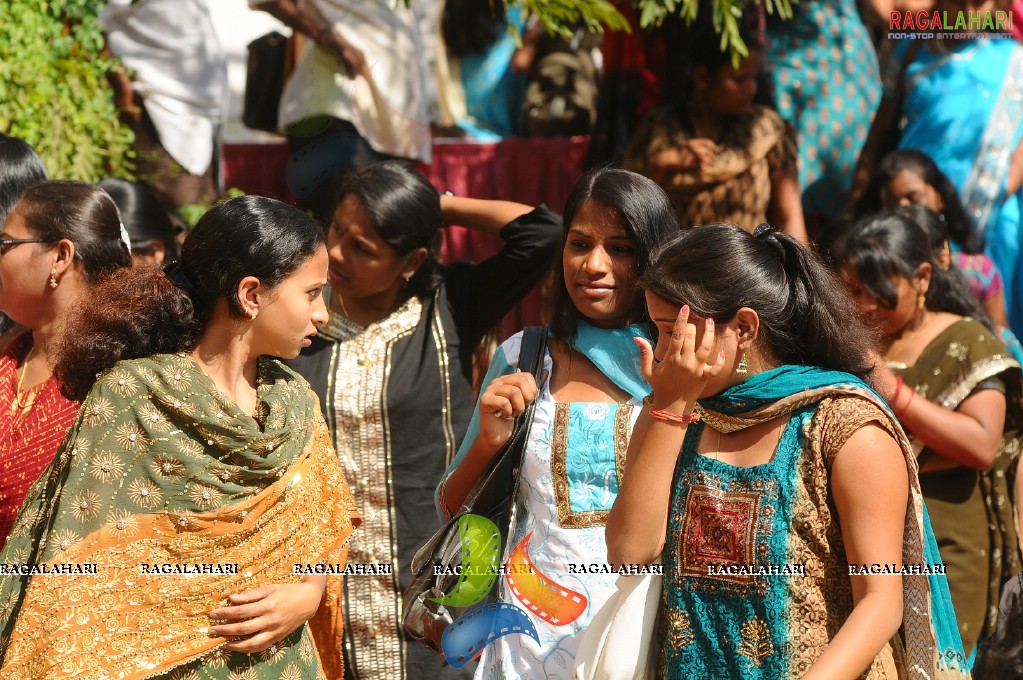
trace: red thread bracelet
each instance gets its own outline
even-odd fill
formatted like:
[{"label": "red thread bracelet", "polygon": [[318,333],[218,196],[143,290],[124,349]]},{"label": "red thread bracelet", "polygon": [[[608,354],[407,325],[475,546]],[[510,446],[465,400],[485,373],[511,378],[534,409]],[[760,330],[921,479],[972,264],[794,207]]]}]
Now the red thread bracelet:
[{"label": "red thread bracelet", "polygon": [[[904,407],[896,411],[898,415],[903,415],[908,409],[911,404],[916,393],[912,388],[907,388],[909,394],[909,398]],[[894,404],[893,409],[894,411]]]},{"label": "red thread bracelet", "polygon": [[658,409],[650,409],[649,413],[653,419],[676,424],[688,425],[700,421],[701,417],[699,413],[693,412],[686,416],[674,413],[669,411]]},{"label": "red thread bracelet", "polygon": [[900,376],[896,378],[896,387],[891,400],[891,404],[894,411],[902,389],[904,385],[904,380]]}]

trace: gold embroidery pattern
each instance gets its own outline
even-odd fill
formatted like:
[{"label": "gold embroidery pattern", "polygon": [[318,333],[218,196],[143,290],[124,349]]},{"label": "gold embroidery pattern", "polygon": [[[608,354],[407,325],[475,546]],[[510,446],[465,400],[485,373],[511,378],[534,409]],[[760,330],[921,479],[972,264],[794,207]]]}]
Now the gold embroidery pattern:
[{"label": "gold embroidery pattern", "polygon": [[[1013,368],[1018,368],[1019,364],[1014,360],[1008,357],[994,356],[973,363],[968,374],[960,380],[954,382],[932,400],[948,410],[955,410],[965,400],[978,384]],[[924,390],[918,389],[922,396],[926,397]]]},{"label": "gold embroidery pattern", "polygon": [[110,452],[101,452],[90,464],[90,472],[95,479],[100,482],[110,482],[120,477],[124,471],[124,463],[116,453]]},{"label": "gold embroidery pattern", "polygon": [[[551,447],[551,472],[559,524],[566,528],[580,528],[606,525],[609,510],[573,511],[571,507],[570,490],[567,467],[570,404],[558,402],[555,406]],[[625,460],[631,433],[631,418],[634,406],[620,402],[616,407],[613,429],[613,435],[616,475],[620,484],[623,475]]]},{"label": "gold embroidery pattern", "polygon": [[684,500],[673,500],[671,521],[679,528],[678,538],[669,544],[674,556],[671,578],[685,582],[684,588],[701,592],[718,592],[739,597],[764,596],[769,580],[743,575],[708,573],[711,565],[718,566],[768,563],[775,511],[773,501],[779,493],[778,481],[772,478],[758,478],[750,480],[733,479],[727,481],[717,474],[691,467],[681,474],[676,488],[687,490]]},{"label": "gold embroidery pattern", "polygon": [[756,616],[742,625],[740,629],[741,636],[737,652],[748,659],[747,671],[755,667],[759,668],[764,660],[774,654],[773,644],[771,640],[769,628],[765,622]]},{"label": "gold embroidery pattern", "polygon": [[[167,512],[136,516],[138,532],[130,542],[115,520],[63,551],[56,563],[97,564],[96,576],[54,574],[30,580],[3,665],[4,678],[62,677],[79,674],[94,677],[148,677],[164,673],[215,650],[224,640],[205,635],[209,611],[226,603],[225,594],[268,583],[297,582],[302,577],[292,573],[292,564],[342,559],[355,514],[353,501],[332,452],[325,426],[321,426],[309,447],[283,477],[257,496],[214,514],[189,514],[185,530],[177,522],[178,517]],[[205,575],[198,579],[142,574],[141,565],[179,563],[181,555],[200,555],[206,564],[238,564],[238,575]],[[251,668],[233,670],[237,677],[257,677]],[[295,527],[299,519],[308,518],[306,527]],[[50,543],[72,538],[52,535]],[[310,507],[322,510],[313,516]]]},{"label": "gold embroidery pattern", "polygon": [[431,327],[437,351],[443,404],[441,410],[443,421],[443,430],[445,438],[445,456],[446,466],[450,465],[456,453],[456,442],[451,415],[451,392],[448,353],[446,336],[440,316],[434,315]]},{"label": "gold embroidery pattern", "polygon": [[[679,575],[706,578],[710,567],[728,565],[748,565],[758,563],[757,548],[761,509],[761,494],[755,491],[723,491],[703,485],[695,485],[690,488],[677,549],[679,557]],[[757,579],[749,575],[719,575],[713,577],[751,587]]]},{"label": "gold embroidery pattern", "polygon": [[677,609],[673,609],[667,612],[665,619],[667,626],[667,635],[669,638],[671,648],[676,652],[693,643],[694,639],[690,618],[688,612]]},{"label": "gold embroidery pattern", "polygon": [[363,329],[332,313],[325,335],[338,340],[333,349],[331,378],[336,380],[329,394],[338,454],[342,468],[357,497],[363,520],[362,528],[352,538],[349,555],[352,562],[361,563],[391,564],[393,573],[344,579],[345,615],[345,650],[350,662],[350,673],[361,680],[402,680],[405,676],[406,643],[401,632],[401,604],[397,558],[396,523],[386,400],[390,352],[395,341],[413,332],[422,315],[422,304],[414,295],[395,313],[380,323]]}]

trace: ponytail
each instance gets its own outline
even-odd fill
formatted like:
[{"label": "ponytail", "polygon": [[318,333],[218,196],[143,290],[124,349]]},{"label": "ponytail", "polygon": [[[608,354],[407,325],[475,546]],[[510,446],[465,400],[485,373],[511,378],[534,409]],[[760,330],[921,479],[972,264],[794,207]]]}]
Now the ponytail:
[{"label": "ponytail", "polygon": [[223,201],[205,214],[183,244],[181,265],[173,264],[163,270],[155,266],[137,266],[123,275],[108,276],[90,291],[90,300],[68,319],[54,372],[67,399],[83,400],[101,372],[114,366],[118,361],[192,350],[212,318],[218,302],[225,299],[228,314],[235,318],[246,318],[236,294],[241,280],[250,275],[272,290],[324,245],[324,232],[314,220],[292,206],[265,197],[243,196]]},{"label": "ponytail", "polygon": [[661,246],[653,255],[653,262],[642,279],[643,288],[672,304],[688,304],[697,316],[713,318],[719,324],[728,323],[743,306],[755,310],[760,318],[760,337],[770,355],[783,363],[814,366],[847,372],[867,380],[874,367],[868,351],[875,345],[875,337],[861,320],[843,285],[820,261],[815,255],[790,236],[773,232],[768,225],[762,225],[752,234],[734,225],[714,224],[687,231]]}]

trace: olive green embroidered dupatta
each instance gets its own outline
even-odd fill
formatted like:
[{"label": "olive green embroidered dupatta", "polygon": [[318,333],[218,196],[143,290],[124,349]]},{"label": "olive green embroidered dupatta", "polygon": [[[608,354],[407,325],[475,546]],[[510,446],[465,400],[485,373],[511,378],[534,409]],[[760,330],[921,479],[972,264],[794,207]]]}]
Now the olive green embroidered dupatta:
[{"label": "olive green embroidered dupatta", "polygon": [[261,655],[233,654],[223,649],[224,639],[208,637],[209,611],[225,604],[227,595],[264,584],[297,582],[293,564],[344,562],[349,535],[360,520],[331,446],[316,398],[304,380],[275,360],[260,360],[257,417],[242,413],[187,356],[160,355],[122,363],[100,376],[55,459],[32,488],[0,559],[7,573],[0,576],[0,630],[3,658],[0,677],[160,677],[175,669],[179,677],[296,678],[340,675],[339,577],[331,577],[311,635],[305,626]]},{"label": "olive green embroidered dupatta", "polygon": [[[944,471],[921,473],[921,481],[940,545],[946,540],[958,548],[942,552],[951,574],[962,575],[951,580],[960,625],[969,624],[963,631],[964,644],[968,649],[982,636],[994,631],[1001,586],[1020,570],[1020,557],[1011,499],[1020,447],[1020,429],[1023,424],[1023,414],[1020,367],[1006,348],[980,322],[967,318],[952,324],[929,343],[913,366],[889,364],[920,396],[953,411],[984,381],[997,376],[1006,387],[1006,418],[1004,434],[993,468],[981,473],[962,467]],[[919,457],[921,466],[936,453],[924,447]]]}]

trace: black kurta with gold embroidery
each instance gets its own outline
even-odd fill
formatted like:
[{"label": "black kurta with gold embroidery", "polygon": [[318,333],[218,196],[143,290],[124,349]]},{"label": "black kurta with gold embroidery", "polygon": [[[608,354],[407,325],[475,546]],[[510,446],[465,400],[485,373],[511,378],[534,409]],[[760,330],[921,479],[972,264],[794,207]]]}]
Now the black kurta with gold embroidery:
[{"label": "black kurta with gold embroidery", "polygon": [[345,578],[345,678],[364,680],[401,680],[471,678],[472,668],[452,669],[440,657],[401,634],[402,592],[411,580],[410,561],[415,552],[440,525],[433,503],[433,491],[460,444],[473,411],[472,354],[482,338],[547,272],[562,240],[559,216],[542,207],[506,225],[499,234],[506,245],[497,255],[479,264],[456,263],[445,268],[442,286],[428,299],[412,298],[384,320],[363,328],[334,313],[311,347],[290,364],[308,379],[322,400],[323,410],[364,522],[349,550],[350,563],[380,565],[392,571]]}]

